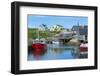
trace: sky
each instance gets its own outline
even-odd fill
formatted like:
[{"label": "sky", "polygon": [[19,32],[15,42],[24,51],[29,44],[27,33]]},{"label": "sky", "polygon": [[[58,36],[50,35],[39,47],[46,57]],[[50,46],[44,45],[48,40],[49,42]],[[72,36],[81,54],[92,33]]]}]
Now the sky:
[{"label": "sky", "polygon": [[79,16],[81,17],[77,16],[57,16],[43,15],[29,15],[27,16],[28,24],[28,28],[33,28],[38,27],[42,24],[46,24],[48,28],[49,28],[56,24],[62,25],[64,28],[68,28],[71,29],[73,25],[79,25],[77,24],[82,25],[88,25],[88,17],[83,17]]}]

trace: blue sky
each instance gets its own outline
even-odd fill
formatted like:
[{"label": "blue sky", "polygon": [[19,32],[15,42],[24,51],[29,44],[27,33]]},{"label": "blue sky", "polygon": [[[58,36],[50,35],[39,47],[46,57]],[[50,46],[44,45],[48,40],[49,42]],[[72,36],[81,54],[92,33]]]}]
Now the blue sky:
[{"label": "blue sky", "polygon": [[74,16],[56,16],[42,15],[29,15],[27,16],[28,18],[28,28],[40,27],[39,26],[39,25],[44,24],[46,24],[48,27],[49,28],[56,24],[64,25],[62,26],[65,28],[70,28],[74,25],[78,25],[76,24],[83,25],[88,25],[88,17],[84,17]]}]

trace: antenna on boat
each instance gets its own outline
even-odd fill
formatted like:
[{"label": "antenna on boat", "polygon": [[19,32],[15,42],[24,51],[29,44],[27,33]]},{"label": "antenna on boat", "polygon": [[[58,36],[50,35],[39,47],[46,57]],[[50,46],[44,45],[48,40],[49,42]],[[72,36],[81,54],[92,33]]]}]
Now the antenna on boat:
[{"label": "antenna on boat", "polygon": [[37,27],[37,32],[36,30],[37,36],[38,42],[40,40],[39,29],[39,27]]}]

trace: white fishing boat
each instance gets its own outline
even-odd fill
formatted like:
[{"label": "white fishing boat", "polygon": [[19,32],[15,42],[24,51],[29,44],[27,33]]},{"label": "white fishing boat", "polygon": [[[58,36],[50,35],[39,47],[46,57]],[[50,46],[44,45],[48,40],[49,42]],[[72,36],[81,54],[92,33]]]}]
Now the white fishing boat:
[{"label": "white fishing boat", "polygon": [[53,44],[60,44],[60,42],[58,41],[52,41]]}]

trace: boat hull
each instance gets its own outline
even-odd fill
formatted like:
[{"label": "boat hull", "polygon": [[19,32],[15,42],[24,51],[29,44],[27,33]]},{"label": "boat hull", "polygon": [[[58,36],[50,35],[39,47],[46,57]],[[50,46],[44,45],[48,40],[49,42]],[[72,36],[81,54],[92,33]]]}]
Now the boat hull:
[{"label": "boat hull", "polygon": [[32,51],[35,56],[40,56],[44,55],[45,51],[46,53],[47,48],[46,44],[36,43],[37,44],[32,44]]},{"label": "boat hull", "polygon": [[86,47],[80,47],[80,52],[87,52],[88,50],[88,48]]}]

